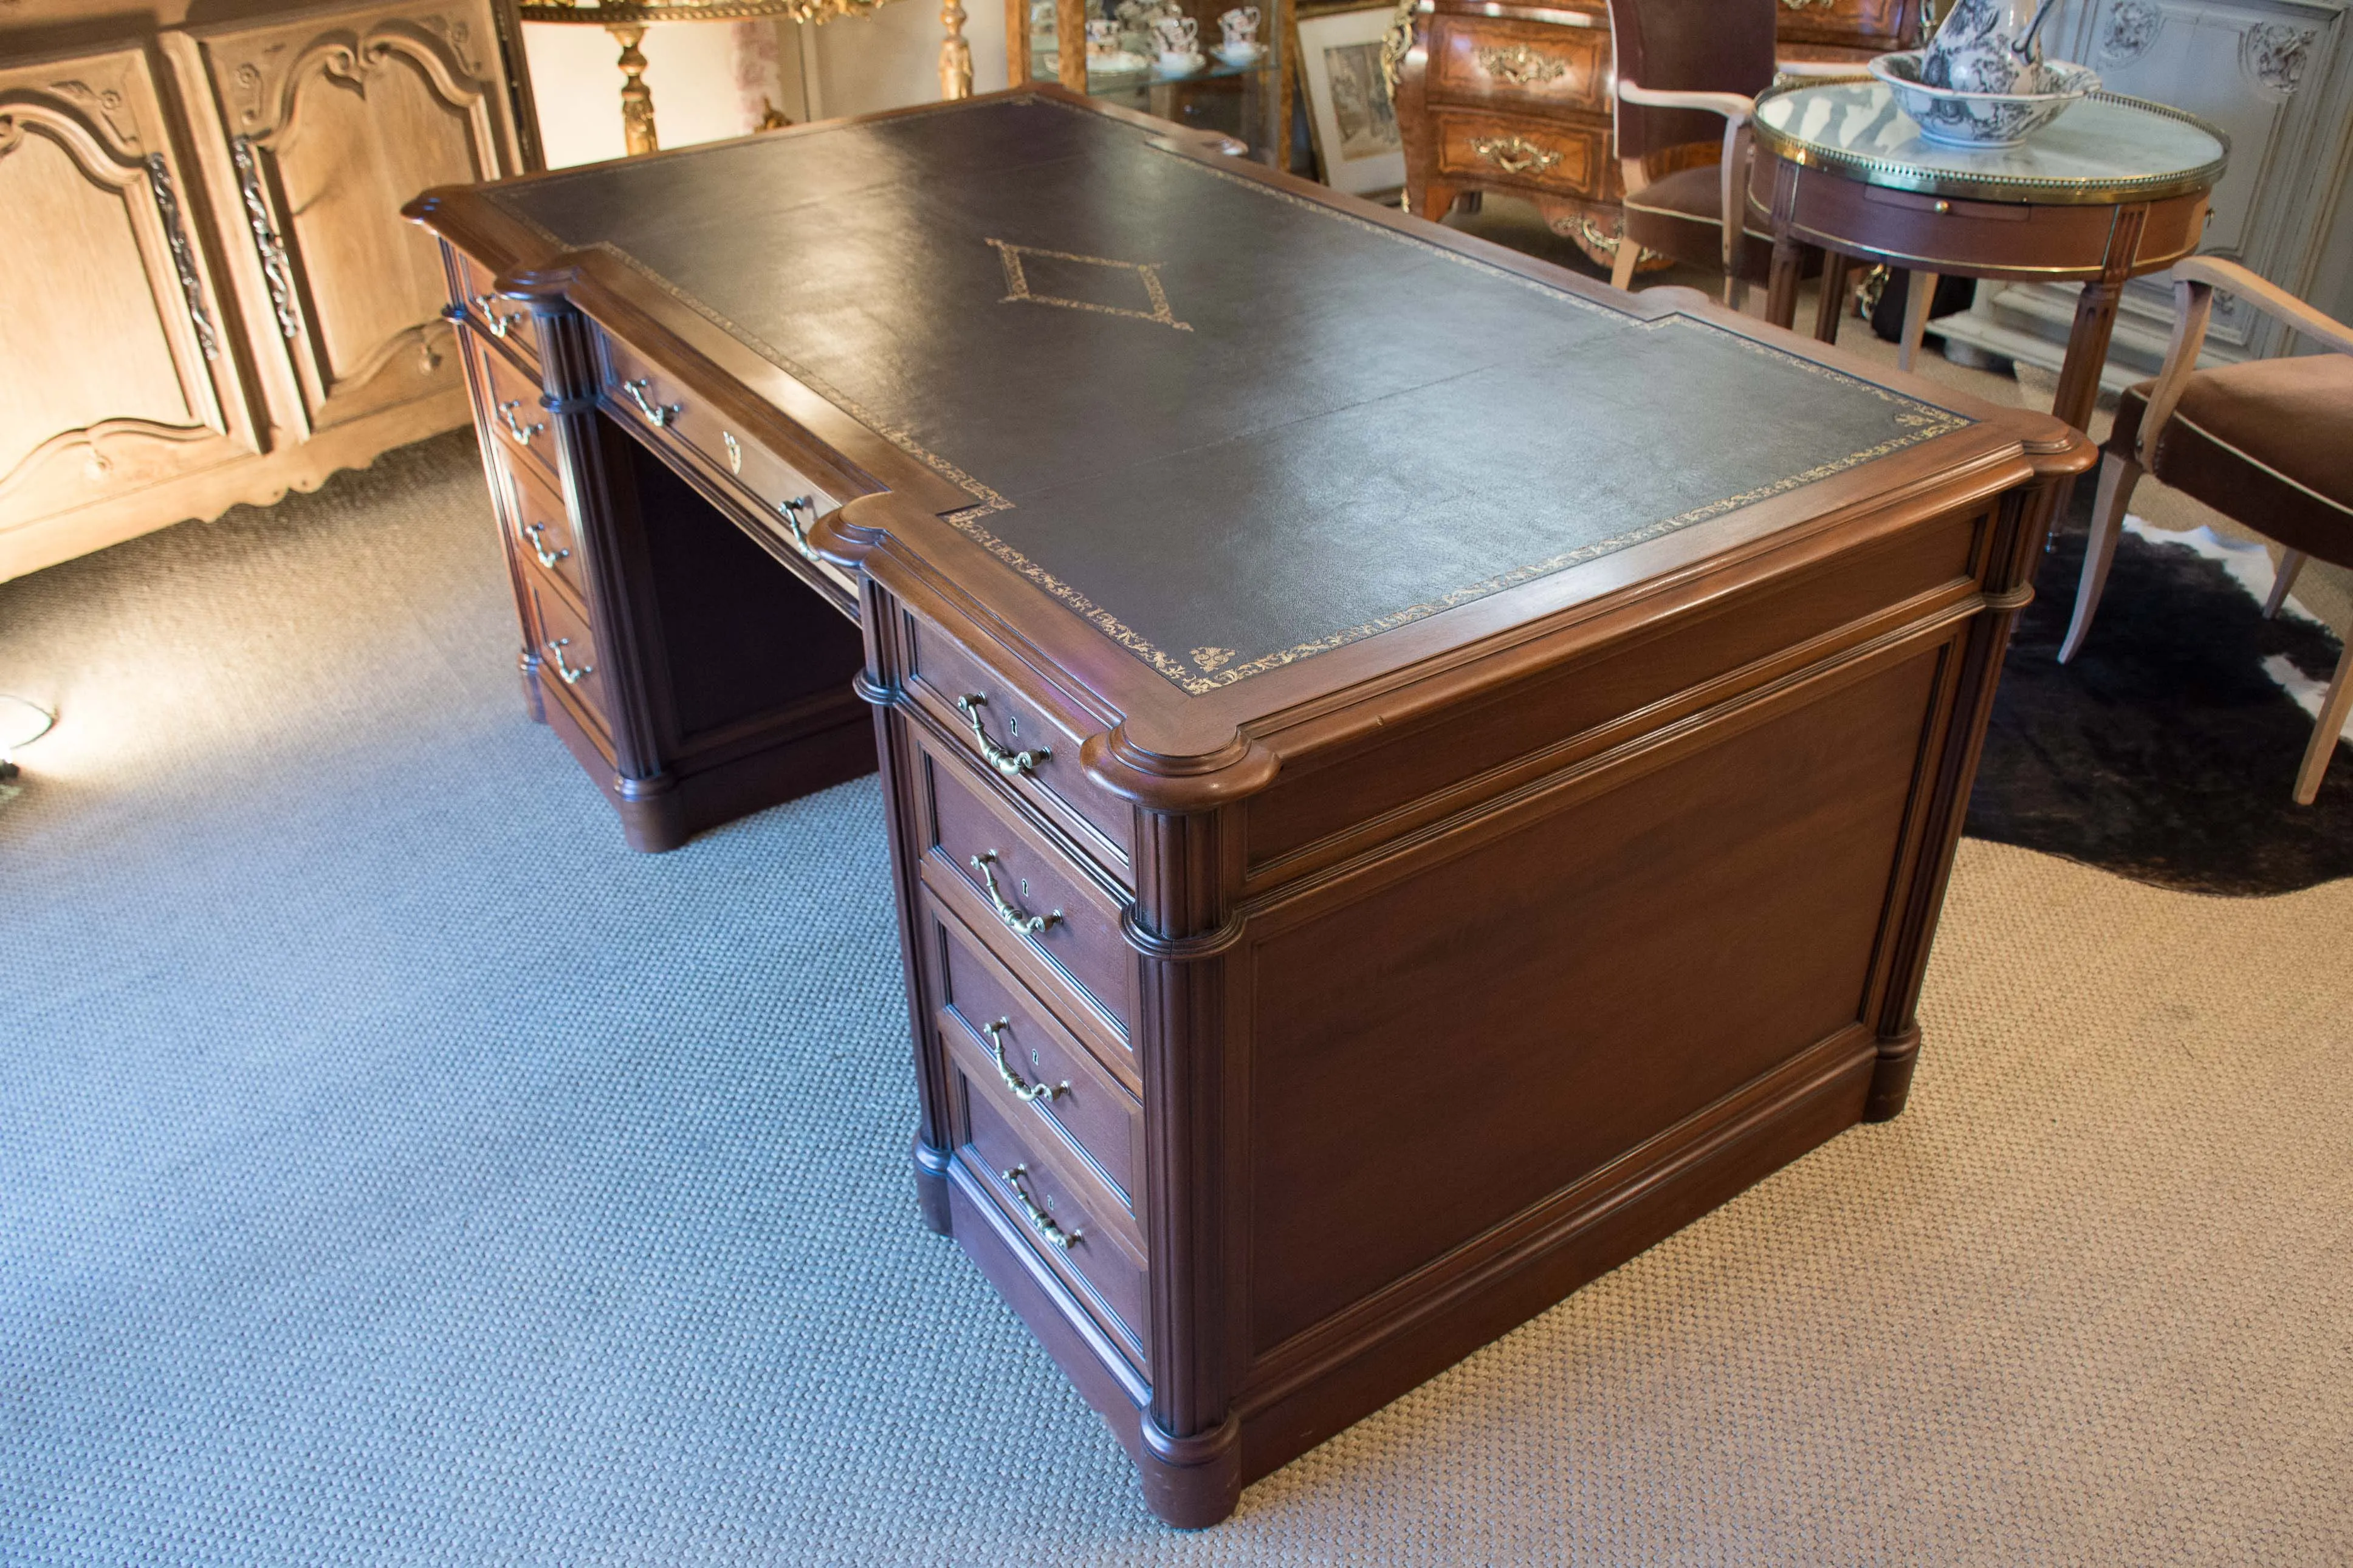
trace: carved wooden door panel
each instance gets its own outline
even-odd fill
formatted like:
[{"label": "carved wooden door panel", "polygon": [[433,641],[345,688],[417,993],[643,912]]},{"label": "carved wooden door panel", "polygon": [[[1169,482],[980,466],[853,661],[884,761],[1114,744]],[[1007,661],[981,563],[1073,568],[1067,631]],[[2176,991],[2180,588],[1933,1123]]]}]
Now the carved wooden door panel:
[{"label": "carved wooden door panel", "polygon": [[437,249],[428,237],[399,217],[399,207],[427,186],[491,179],[521,168],[500,78],[495,28],[486,0],[415,0],[307,12],[301,18],[189,30],[170,42],[203,126],[219,226],[237,237],[241,289],[258,354],[272,370],[272,411],[280,425],[304,435],[396,404],[453,391],[463,384],[441,308],[446,300]]},{"label": "carved wooden door panel", "polygon": [[6,215],[8,308],[0,313],[0,565],[5,565],[8,530],[235,459],[254,449],[254,435],[218,299],[147,55],[136,46],[0,68],[0,214]]}]

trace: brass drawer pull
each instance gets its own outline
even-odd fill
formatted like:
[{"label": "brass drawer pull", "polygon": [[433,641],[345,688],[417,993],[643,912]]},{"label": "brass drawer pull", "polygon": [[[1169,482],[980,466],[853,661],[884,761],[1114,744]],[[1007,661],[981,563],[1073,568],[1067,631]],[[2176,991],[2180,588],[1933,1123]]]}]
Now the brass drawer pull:
[{"label": "brass drawer pull", "polygon": [[977,745],[983,754],[1001,774],[1009,777],[1034,773],[1036,765],[1050,758],[1050,750],[1043,747],[1018,752],[1008,751],[990,737],[984,729],[979,710],[987,701],[982,694],[969,694],[957,698],[956,706],[968,721]]},{"label": "brass drawer pull", "polygon": [[546,426],[543,421],[534,422],[527,426],[522,425],[516,416],[515,410],[522,405],[522,399],[502,401],[498,406],[500,416],[507,431],[519,447],[529,447],[534,437],[545,432]]},{"label": "brass drawer pull", "polygon": [[993,850],[972,857],[970,863],[983,877],[987,893],[1003,924],[1017,935],[1035,937],[1063,919],[1059,910],[1045,915],[1029,914],[1008,902],[996,881],[992,868],[998,858]]},{"label": "brass drawer pull", "polygon": [[543,645],[553,660],[558,677],[566,687],[574,686],[594,673],[594,666],[585,664],[576,668],[568,665],[563,650],[569,647],[569,638],[557,637]]},{"label": "brass drawer pull", "polygon": [[776,508],[783,517],[792,543],[799,554],[812,564],[823,564],[823,559],[808,540],[802,516],[806,512],[813,513],[815,502],[812,495],[776,501]]},{"label": "brass drawer pull", "polygon": [[722,431],[723,441],[732,474],[740,477],[742,468],[742,457],[740,442],[731,431]]},{"label": "brass drawer pull", "polygon": [[651,386],[650,378],[641,377],[623,383],[623,388],[646,419],[657,428],[668,428],[683,412],[683,404],[661,405],[649,401],[645,391]]},{"label": "brass drawer pull", "polygon": [[515,321],[525,313],[519,310],[501,316],[496,308],[495,296],[483,292],[473,297],[472,302],[483,319],[485,328],[496,338],[502,340],[507,338]]},{"label": "brass drawer pull", "polygon": [[568,547],[551,552],[546,548],[543,536],[548,526],[545,522],[532,523],[522,531],[543,567],[552,569],[573,552]]},{"label": "brass drawer pull", "polygon": [[1082,1233],[1076,1230],[1065,1230],[1032,1199],[1020,1180],[1027,1174],[1026,1164],[1018,1164],[1001,1173],[1003,1178],[1020,1203],[1033,1229],[1049,1243],[1059,1249],[1066,1251],[1077,1241],[1082,1238]]},{"label": "brass drawer pull", "polygon": [[1069,1089],[1068,1081],[1057,1085],[1041,1082],[1033,1085],[1024,1080],[1008,1064],[1004,1049],[1003,1036],[1011,1029],[1009,1018],[1002,1017],[983,1026],[990,1054],[1002,1081],[1023,1101],[1050,1100]]},{"label": "brass drawer pull", "polygon": [[1524,87],[1546,82],[1568,73],[1569,62],[1543,53],[1525,44],[1514,44],[1506,47],[1486,47],[1475,50],[1474,60],[1485,73],[1509,85]]},{"label": "brass drawer pull", "polygon": [[1469,143],[1472,151],[1506,174],[1518,174],[1546,172],[1561,161],[1561,153],[1542,148],[1522,137],[1514,135],[1504,138],[1476,138]]}]

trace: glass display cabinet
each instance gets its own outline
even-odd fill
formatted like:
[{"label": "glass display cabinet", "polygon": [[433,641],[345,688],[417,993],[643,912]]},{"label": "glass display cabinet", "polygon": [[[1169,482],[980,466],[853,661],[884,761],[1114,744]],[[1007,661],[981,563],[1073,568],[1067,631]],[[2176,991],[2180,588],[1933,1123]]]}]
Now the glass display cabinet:
[{"label": "glass display cabinet", "polygon": [[1280,166],[1290,145],[1291,65],[1284,49],[1291,0],[1008,0],[1008,77],[1013,83],[1044,79],[1197,130],[1224,132],[1245,143],[1251,157]]}]

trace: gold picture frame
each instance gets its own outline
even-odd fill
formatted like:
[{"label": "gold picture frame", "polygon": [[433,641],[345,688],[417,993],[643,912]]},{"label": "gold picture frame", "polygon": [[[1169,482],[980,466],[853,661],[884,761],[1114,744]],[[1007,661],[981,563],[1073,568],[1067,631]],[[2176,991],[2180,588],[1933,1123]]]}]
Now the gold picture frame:
[{"label": "gold picture frame", "polygon": [[1318,180],[1336,190],[1366,197],[1396,190],[1405,184],[1404,153],[1381,58],[1384,41],[1395,12],[1394,0],[1331,0],[1327,3],[1293,8],[1285,28],[1298,86],[1298,106],[1306,118]]}]

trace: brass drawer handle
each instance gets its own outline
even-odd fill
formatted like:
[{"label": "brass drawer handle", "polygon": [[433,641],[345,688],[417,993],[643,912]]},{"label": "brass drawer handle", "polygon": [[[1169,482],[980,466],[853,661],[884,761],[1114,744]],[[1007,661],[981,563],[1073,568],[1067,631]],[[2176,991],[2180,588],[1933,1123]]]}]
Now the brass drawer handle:
[{"label": "brass drawer handle", "polygon": [[973,856],[969,864],[983,876],[987,893],[1003,924],[1017,935],[1035,937],[1063,919],[1060,910],[1040,916],[1027,913],[1008,901],[996,881],[992,868],[998,859],[994,850]]},{"label": "brass drawer handle", "polygon": [[623,383],[623,388],[644,417],[657,428],[668,428],[683,412],[683,404],[661,405],[649,400],[645,391],[651,386],[650,378],[641,377]]},{"label": "brass drawer handle", "polygon": [[1542,148],[1522,137],[1514,135],[1504,138],[1476,138],[1469,143],[1472,151],[1506,174],[1518,174],[1546,172],[1561,161],[1561,153]]},{"label": "brass drawer handle", "polygon": [[502,340],[507,338],[514,322],[525,313],[520,310],[502,315],[497,310],[495,296],[488,293],[473,296],[472,302],[483,319],[485,328],[496,338]]},{"label": "brass drawer handle", "polygon": [[503,402],[498,405],[500,416],[507,431],[518,446],[527,448],[534,437],[546,430],[544,421],[535,422],[525,427],[516,416],[515,410],[522,405],[522,400],[519,398]]},{"label": "brass drawer handle", "polygon": [[1475,50],[1474,60],[1485,73],[1507,84],[1523,87],[1546,82],[1567,74],[1570,68],[1567,61],[1547,55],[1522,43],[1504,47],[1486,47]]},{"label": "brass drawer handle", "polygon": [[1009,1018],[1002,1017],[983,1026],[990,1054],[1002,1081],[1023,1101],[1050,1100],[1069,1089],[1068,1081],[1057,1085],[1041,1082],[1033,1085],[1024,1080],[1008,1064],[1004,1048],[1003,1037],[1010,1028]]},{"label": "brass drawer handle", "polygon": [[569,638],[557,637],[543,645],[553,660],[558,677],[566,687],[574,686],[594,673],[594,666],[586,664],[575,668],[568,665],[563,650],[569,647]]},{"label": "brass drawer handle", "polygon": [[1012,752],[997,743],[985,731],[979,710],[987,701],[982,694],[969,694],[956,698],[956,706],[968,721],[977,745],[983,754],[1001,774],[1009,777],[1034,773],[1036,765],[1050,758],[1050,749],[1043,747]]},{"label": "brass drawer handle", "polygon": [[546,548],[543,536],[548,526],[545,522],[536,522],[523,529],[522,532],[543,567],[552,569],[573,552],[568,547],[551,552]]},{"label": "brass drawer handle", "polygon": [[783,517],[792,543],[799,554],[812,564],[823,564],[823,559],[808,540],[802,516],[806,512],[813,513],[815,503],[812,495],[776,501],[776,508]]},{"label": "brass drawer handle", "polygon": [[1020,1203],[1031,1226],[1042,1238],[1059,1249],[1066,1251],[1077,1241],[1082,1238],[1082,1233],[1077,1230],[1065,1230],[1048,1213],[1039,1206],[1023,1185],[1021,1178],[1027,1174],[1026,1164],[1018,1164],[1001,1173],[1003,1178]]}]

